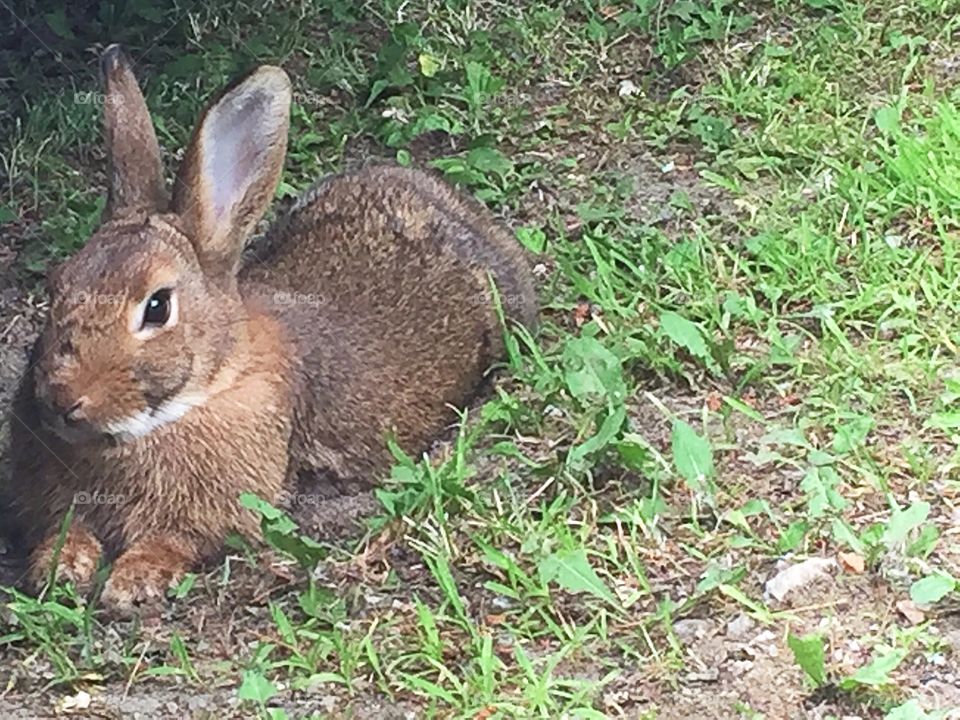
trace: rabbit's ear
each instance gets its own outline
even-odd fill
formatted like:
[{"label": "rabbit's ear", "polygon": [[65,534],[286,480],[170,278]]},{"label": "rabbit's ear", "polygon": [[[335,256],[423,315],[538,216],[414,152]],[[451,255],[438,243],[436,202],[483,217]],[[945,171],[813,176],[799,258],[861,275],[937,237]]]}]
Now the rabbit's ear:
[{"label": "rabbit's ear", "polygon": [[101,69],[103,88],[103,107],[106,151],[108,162],[108,196],[104,214],[105,221],[133,211],[157,212],[165,210],[166,200],[160,151],[148,109],[128,60],[118,45],[111,45],[101,55]]},{"label": "rabbit's ear", "polygon": [[173,211],[181,216],[186,230],[194,242],[202,265],[211,274],[225,279],[235,274],[244,242],[267,210],[275,192],[283,167],[288,133],[291,86],[286,73],[278,67],[262,66],[226,88],[210,105],[201,117],[186,153],[174,188]]}]

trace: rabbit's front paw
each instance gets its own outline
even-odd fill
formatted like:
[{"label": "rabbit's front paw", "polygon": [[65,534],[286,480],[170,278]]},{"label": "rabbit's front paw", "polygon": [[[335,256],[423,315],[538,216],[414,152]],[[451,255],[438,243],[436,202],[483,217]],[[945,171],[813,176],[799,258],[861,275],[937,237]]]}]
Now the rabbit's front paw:
[{"label": "rabbit's front paw", "polygon": [[45,586],[50,577],[50,572],[55,559],[57,563],[54,577],[59,581],[70,581],[82,592],[86,592],[91,586],[102,551],[102,545],[89,529],[80,524],[75,524],[70,527],[61,546],[59,546],[60,532],[55,532],[48,536],[31,554],[29,562],[29,582],[34,590],[39,591]]},{"label": "rabbit's front paw", "polygon": [[130,612],[140,606],[157,604],[164,599],[168,589],[182,578],[192,564],[194,555],[188,543],[177,539],[151,537],[141,539],[120,555],[114,563],[101,598],[105,605],[118,612]]}]

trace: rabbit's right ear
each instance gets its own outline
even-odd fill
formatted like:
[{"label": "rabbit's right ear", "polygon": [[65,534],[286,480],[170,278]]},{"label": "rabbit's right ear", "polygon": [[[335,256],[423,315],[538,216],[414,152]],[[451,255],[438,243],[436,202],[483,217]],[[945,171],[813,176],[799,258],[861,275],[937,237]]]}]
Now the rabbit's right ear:
[{"label": "rabbit's right ear", "polygon": [[187,150],[175,183],[172,210],[181,216],[185,229],[195,245],[202,266],[214,278],[231,281],[235,275],[244,242],[268,208],[277,187],[285,158],[291,97],[291,85],[286,73],[278,67],[262,66],[228,87],[210,105],[201,117]]},{"label": "rabbit's right ear", "polygon": [[166,201],[161,154],[148,109],[129,62],[119,46],[114,44],[106,48],[101,56],[101,70],[103,89],[103,110],[106,152],[108,161],[108,197],[103,215],[105,220],[136,211],[156,212],[165,210]]}]

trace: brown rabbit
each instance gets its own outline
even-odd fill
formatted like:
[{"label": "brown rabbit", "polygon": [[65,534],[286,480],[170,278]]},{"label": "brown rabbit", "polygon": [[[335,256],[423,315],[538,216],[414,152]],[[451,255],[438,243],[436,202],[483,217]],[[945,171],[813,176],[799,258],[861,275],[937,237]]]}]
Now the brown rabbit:
[{"label": "brown rabbit", "polygon": [[243,254],[244,245],[275,193],[285,156],[291,88],[284,71],[264,65],[225,89],[201,115],[168,201],[158,145],[143,97],[123,53],[114,45],[102,55],[109,189],[103,224],[84,247],[49,277],[50,313],[15,402],[12,435],[14,461],[9,489],[17,524],[31,548],[29,579],[39,588],[48,577],[61,523],[72,504],[76,514],[58,558],[57,574],[87,587],[102,556],[114,560],[102,599],[121,610],[160,596],[190,568],[219,550],[226,532],[257,533],[257,522],[236,500],[246,490],[274,501],[298,477],[331,484],[366,485],[390,463],[384,439],[391,433],[409,451],[419,451],[452,419],[450,406],[466,402],[503,351],[501,330],[491,301],[490,278],[496,283],[508,316],[531,327],[537,313],[531,278],[521,249],[482,207],[422,172],[379,166],[325,180],[273,227],[256,254]]}]

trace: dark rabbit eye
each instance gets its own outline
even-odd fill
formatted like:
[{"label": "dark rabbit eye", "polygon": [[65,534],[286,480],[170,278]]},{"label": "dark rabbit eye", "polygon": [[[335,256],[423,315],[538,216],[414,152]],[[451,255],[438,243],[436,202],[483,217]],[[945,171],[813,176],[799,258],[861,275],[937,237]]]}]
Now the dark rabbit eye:
[{"label": "dark rabbit eye", "polygon": [[160,289],[149,297],[144,308],[141,324],[141,329],[163,327],[169,320],[171,313],[171,297],[172,291],[169,289]]}]

